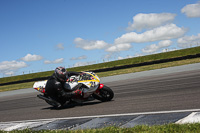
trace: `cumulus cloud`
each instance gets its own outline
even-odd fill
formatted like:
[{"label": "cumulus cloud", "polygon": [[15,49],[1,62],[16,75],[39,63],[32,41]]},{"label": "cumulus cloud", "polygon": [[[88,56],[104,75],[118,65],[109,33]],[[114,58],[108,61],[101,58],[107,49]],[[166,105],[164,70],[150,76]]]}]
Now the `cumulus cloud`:
[{"label": "cumulus cloud", "polygon": [[16,73],[13,71],[9,71],[4,73],[6,75],[14,75]]},{"label": "cumulus cloud", "polygon": [[137,53],[133,56],[135,57],[139,57],[144,55],[141,53]]},{"label": "cumulus cloud", "polygon": [[78,60],[87,59],[87,56],[83,55],[84,56],[75,57],[73,57],[69,60]]},{"label": "cumulus cloud", "polygon": [[48,60],[46,60],[43,62],[46,64],[58,64],[63,63],[64,59],[65,58],[60,58],[52,61]]},{"label": "cumulus cloud", "polygon": [[196,17],[200,17],[200,3],[195,3],[197,4],[189,4],[182,8],[181,11],[183,13],[187,15],[185,16],[192,18]]},{"label": "cumulus cloud", "polygon": [[60,43],[56,45],[56,48],[59,50],[64,50],[64,46],[63,45],[65,44],[62,43]]},{"label": "cumulus cloud", "polygon": [[81,38],[75,38],[74,43],[77,45],[75,46],[83,49],[86,50],[101,49],[102,49],[106,48],[109,44],[101,40],[94,40],[96,41],[89,40],[85,40]]},{"label": "cumulus cloud", "polygon": [[147,46],[143,49],[142,48],[142,52],[147,53],[153,53],[158,51],[163,48],[170,46],[172,43],[172,41],[170,40],[163,40],[165,41],[161,41],[157,44],[159,45],[154,44]]},{"label": "cumulus cloud", "polygon": [[146,14],[140,13],[133,17],[133,23],[129,23],[129,25],[127,29],[129,31],[135,30],[139,30],[139,31],[143,29],[151,29],[159,26],[164,25],[168,23],[173,21],[176,15],[177,14],[167,13],[162,13],[158,14],[154,13]]},{"label": "cumulus cloud", "polygon": [[[86,50],[102,49],[103,49],[108,52],[116,52],[129,50],[131,48],[131,44],[127,43],[114,44],[112,45],[107,43],[103,41],[95,40],[97,41],[91,41],[85,40],[81,38],[76,38],[74,41],[74,43],[77,45],[75,46]],[[72,60],[73,60],[77,58],[72,58]]]},{"label": "cumulus cloud", "polygon": [[177,40],[178,44],[178,46],[184,48],[197,45],[200,45],[200,32],[197,36],[191,35],[193,36],[185,36],[181,38],[180,38]]},{"label": "cumulus cloud", "polygon": [[172,45],[172,41],[170,40],[162,40],[164,41],[160,41],[158,44],[159,48],[162,48],[167,47],[171,45]]},{"label": "cumulus cloud", "polygon": [[120,60],[124,59],[133,58],[134,56],[129,55],[125,57],[118,56],[118,58],[116,59]]},{"label": "cumulus cloud", "polygon": [[0,69],[1,73],[3,73],[7,75],[11,75],[12,73],[12,76],[15,72],[16,71],[20,70],[19,69],[27,67],[27,64],[25,62],[21,61],[17,61],[13,60],[14,61],[6,61],[0,62]]},{"label": "cumulus cloud", "polygon": [[138,33],[134,32],[127,33],[116,39],[115,40],[115,44],[126,43],[139,43],[150,42],[162,40],[166,40],[171,39],[178,38],[184,35],[187,29],[178,27],[174,24],[166,24],[168,25],[158,27],[154,29],[147,31],[141,34],[136,34]]},{"label": "cumulus cloud", "polygon": [[118,60],[120,60],[124,59],[124,58],[120,56],[119,55]]},{"label": "cumulus cloud", "polygon": [[91,62],[78,62],[74,64],[74,67],[83,66],[94,64],[97,62],[93,61]]},{"label": "cumulus cloud", "polygon": [[115,44],[112,46],[106,49],[107,52],[115,52],[126,51],[130,49],[132,47],[130,43],[121,43],[119,44]]},{"label": "cumulus cloud", "polygon": [[143,49],[142,48],[142,52],[147,53],[152,53],[157,51],[158,50],[158,46],[156,44],[152,44],[147,46]]},{"label": "cumulus cloud", "polygon": [[21,58],[21,60],[29,62],[32,61],[36,61],[44,59],[43,58],[43,57],[39,55],[35,55],[27,54],[26,56]]}]

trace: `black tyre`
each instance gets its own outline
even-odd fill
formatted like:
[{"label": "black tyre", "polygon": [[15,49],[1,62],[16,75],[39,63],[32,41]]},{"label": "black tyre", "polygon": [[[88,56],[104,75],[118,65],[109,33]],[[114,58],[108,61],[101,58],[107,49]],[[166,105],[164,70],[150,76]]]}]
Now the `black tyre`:
[{"label": "black tyre", "polygon": [[101,89],[99,94],[93,94],[93,96],[94,98],[99,100],[103,102],[110,101],[111,101],[114,96],[114,92],[108,87],[104,85],[105,86]]}]

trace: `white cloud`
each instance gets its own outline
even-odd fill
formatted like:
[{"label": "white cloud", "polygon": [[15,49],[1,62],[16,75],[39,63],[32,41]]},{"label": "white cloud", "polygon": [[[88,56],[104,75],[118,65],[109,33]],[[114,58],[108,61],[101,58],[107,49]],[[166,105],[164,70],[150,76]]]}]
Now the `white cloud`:
[{"label": "white cloud", "polygon": [[101,49],[103,49],[107,47],[108,45],[109,47],[109,44],[101,40],[97,40],[93,41],[89,40],[85,40],[81,38],[75,38],[74,43],[77,45],[75,46],[83,49],[86,50]]},{"label": "white cloud", "polygon": [[191,18],[196,17],[200,17],[200,3],[196,3],[198,4],[191,4],[187,5],[181,9],[181,12],[186,14],[186,16]]},{"label": "white cloud", "polygon": [[139,57],[144,55],[140,53],[137,53],[133,56],[135,57]]},{"label": "white cloud", "polygon": [[126,59],[131,58],[135,57],[134,56],[128,55],[125,57],[118,56],[118,60]]},{"label": "white cloud", "polygon": [[112,46],[106,49],[107,52],[115,52],[126,51],[130,49],[132,47],[131,44],[127,43],[122,43],[124,44],[121,43],[119,44],[115,44]]},{"label": "white cloud", "polygon": [[39,55],[35,55],[27,54],[26,56],[21,58],[21,60],[30,62],[31,61],[36,61],[44,59],[43,58],[43,57]]},{"label": "white cloud", "polygon": [[160,41],[158,45],[160,49],[161,48],[162,48],[170,46],[172,43],[172,41],[170,40],[162,40],[164,41]]},{"label": "white cloud", "polygon": [[129,31],[135,30],[139,30],[139,31],[143,29],[151,29],[168,23],[173,21],[176,15],[177,14],[166,13],[162,13],[158,14],[154,13],[146,14],[140,13],[133,17],[133,23],[129,23],[129,27],[126,29]]},{"label": "white cloud", "polygon": [[154,29],[147,31],[141,34],[136,34],[138,33],[134,32],[127,33],[116,39],[115,40],[115,44],[124,43],[136,43],[151,42],[155,41],[171,39],[178,38],[184,35],[187,29],[178,27],[174,24],[166,24],[168,25],[158,27]]},{"label": "white cloud", "polygon": [[13,71],[9,71],[4,73],[6,75],[14,75],[16,73]]},{"label": "white cloud", "polygon": [[184,48],[197,45],[200,45],[200,32],[197,36],[191,35],[193,36],[185,36],[181,38],[180,38],[177,40],[178,44],[178,46]]},{"label": "white cloud", "polygon": [[19,62],[12,60],[14,61],[6,61],[0,62],[0,69],[1,71],[12,70],[17,70],[21,68],[27,67],[27,64],[25,62],[19,61]]},{"label": "white cloud", "polygon": [[158,51],[163,48],[170,46],[172,43],[172,41],[168,40],[163,40],[165,41],[161,41],[157,44],[159,45],[154,44],[146,46],[143,50],[142,48],[142,52],[147,53],[153,53]]},{"label": "white cloud", "polygon": [[52,64],[52,61],[46,60],[45,59],[44,64]]},{"label": "white cloud", "polygon": [[120,60],[124,59],[124,58],[120,56],[119,55],[118,60]]},{"label": "white cloud", "polygon": [[83,55],[84,56],[75,57],[73,57],[69,60],[78,60],[87,59],[87,56]]},{"label": "white cloud", "polygon": [[0,62],[0,69],[1,73],[3,73],[7,75],[11,75],[12,73],[12,76],[15,72],[16,71],[20,70],[19,69],[27,67],[27,64],[25,62],[19,61],[19,62],[14,60],[12,61],[6,61]]},{"label": "white cloud", "polygon": [[53,61],[47,60],[44,61],[45,64],[58,64],[63,63],[64,59],[65,58],[60,58]]},{"label": "white cloud", "polygon": [[143,49],[142,48],[142,52],[147,53],[153,53],[157,51],[158,50],[158,46],[156,44],[152,44],[147,46]]},{"label": "white cloud", "polygon": [[[102,49],[103,49],[108,52],[116,52],[129,50],[131,48],[131,44],[127,43],[115,44],[112,45],[107,43],[103,41],[95,40],[97,41],[91,41],[85,40],[81,38],[76,38],[74,41],[74,42],[76,45],[76,47],[79,47],[86,50]],[[78,58],[73,57],[72,59],[71,57],[71,60],[80,59]]]},{"label": "white cloud", "polygon": [[93,61],[91,62],[78,62],[74,64],[74,67],[83,66],[94,64],[97,62]]},{"label": "white cloud", "polygon": [[64,46],[63,45],[65,44],[62,43],[60,43],[56,45],[56,48],[60,50],[64,50]]},{"label": "white cloud", "polygon": [[83,66],[90,65],[86,62],[78,62],[74,64],[74,67]]}]

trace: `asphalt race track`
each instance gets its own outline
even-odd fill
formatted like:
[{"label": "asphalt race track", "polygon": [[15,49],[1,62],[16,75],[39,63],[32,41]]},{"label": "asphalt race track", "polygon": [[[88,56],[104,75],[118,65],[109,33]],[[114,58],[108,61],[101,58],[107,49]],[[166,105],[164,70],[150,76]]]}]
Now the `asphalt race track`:
[{"label": "asphalt race track", "polygon": [[43,119],[56,118],[71,117],[88,116],[98,115],[117,114],[147,112],[163,111],[180,110],[200,109],[200,69],[194,70],[179,72],[150,76],[150,75],[138,78],[114,81],[110,82],[106,82],[105,84],[113,89],[115,96],[112,101],[103,103],[97,100],[90,102],[82,104],[77,104],[73,106],[62,109],[57,110],[52,108],[48,104],[36,97],[39,92],[37,92],[7,96],[0,97],[0,122],[18,121],[27,120]]}]

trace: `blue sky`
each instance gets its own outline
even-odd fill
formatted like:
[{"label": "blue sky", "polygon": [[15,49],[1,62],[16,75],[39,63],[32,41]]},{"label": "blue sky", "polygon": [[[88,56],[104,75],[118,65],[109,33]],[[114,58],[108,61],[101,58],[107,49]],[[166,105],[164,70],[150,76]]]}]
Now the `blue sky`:
[{"label": "blue sky", "polygon": [[0,43],[1,47],[0,52],[0,77],[23,74],[42,71],[52,70],[59,66],[71,67],[121,59],[175,50],[200,45],[200,1],[196,0],[169,0],[165,1],[157,0],[142,0],[138,1],[134,0],[0,0]]}]

